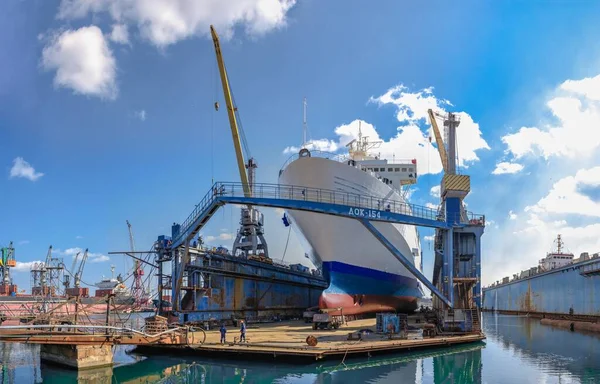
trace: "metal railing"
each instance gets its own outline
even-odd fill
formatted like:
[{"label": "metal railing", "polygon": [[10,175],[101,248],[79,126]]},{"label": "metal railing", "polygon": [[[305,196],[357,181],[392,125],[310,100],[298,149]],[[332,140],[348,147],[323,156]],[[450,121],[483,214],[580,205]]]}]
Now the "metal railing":
[{"label": "metal railing", "polygon": [[[108,335],[113,337],[120,336],[138,335],[143,337],[152,338],[183,331],[187,331],[188,327],[174,327],[161,332],[152,334],[130,328],[123,327],[100,325],[55,324],[51,325],[28,325],[2,326],[0,329],[0,339],[20,338],[24,335],[29,336],[35,336],[36,334],[30,331],[35,330],[54,332],[63,332],[69,330],[81,336],[88,335],[99,335],[104,337]],[[9,333],[3,333],[4,330],[10,330],[14,331],[23,330],[22,334],[13,332]]]},{"label": "metal railing", "polygon": [[[252,198],[260,198],[305,201],[350,206],[355,209],[365,209],[373,211],[371,218],[377,218],[377,211],[383,211],[436,221],[445,221],[445,216],[439,209],[407,203],[407,201],[391,200],[380,197],[364,195],[348,192],[291,185],[261,183],[254,185]],[[211,189],[195,207],[193,211],[181,225],[178,234],[172,241],[176,243],[185,235],[196,220],[214,203],[221,197],[245,197],[243,184],[238,182],[216,182]],[[484,216],[464,212],[460,217],[454,218],[451,222],[457,224],[473,224],[478,223],[483,226],[485,222]]]},{"label": "metal railing", "polygon": [[[412,164],[413,159],[407,158],[389,158],[378,156],[375,160],[384,160],[389,163],[375,164],[361,164],[361,161],[356,161],[357,167],[361,169],[369,167],[380,167],[397,166],[401,164]],[[343,153],[339,154],[318,150],[310,150],[310,157],[324,158],[344,163],[352,159],[348,153]],[[295,153],[288,158],[279,171],[282,171],[292,162],[301,157],[299,153]]]}]

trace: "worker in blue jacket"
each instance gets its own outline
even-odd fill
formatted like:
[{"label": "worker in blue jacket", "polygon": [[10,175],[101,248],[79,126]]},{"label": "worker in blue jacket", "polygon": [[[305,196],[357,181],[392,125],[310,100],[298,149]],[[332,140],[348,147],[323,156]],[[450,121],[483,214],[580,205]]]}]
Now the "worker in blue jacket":
[{"label": "worker in blue jacket", "polygon": [[226,341],[226,333],[227,331],[225,326],[223,322],[220,328],[221,342],[223,345]]},{"label": "worker in blue jacket", "polygon": [[239,322],[241,323],[240,328],[240,342],[246,342],[246,336],[245,338],[246,332],[246,325],[243,319]]}]

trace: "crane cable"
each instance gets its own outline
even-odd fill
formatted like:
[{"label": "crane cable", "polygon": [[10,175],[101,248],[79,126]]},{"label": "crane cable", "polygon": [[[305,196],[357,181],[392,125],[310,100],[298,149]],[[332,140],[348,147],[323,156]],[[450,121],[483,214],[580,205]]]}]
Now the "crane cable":
[{"label": "crane cable", "polygon": [[236,117],[239,129],[240,136],[244,150],[248,159],[252,157],[251,154],[247,141],[244,129],[243,128],[242,121],[239,114],[235,97],[234,91],[230,88],[230,90],[232,98],[234,110]]},{"label": "crane cable", "polygon": [[214,109],[211,114],[211,126],[210,139],[211,167],[211,188],[214,183],[214,126],[215,114],[218,110],[218,92],[217,88],[216,65],[217,65],[214,61],[211,66],[212,74],[211,79],[212,77],[214,96]]}]

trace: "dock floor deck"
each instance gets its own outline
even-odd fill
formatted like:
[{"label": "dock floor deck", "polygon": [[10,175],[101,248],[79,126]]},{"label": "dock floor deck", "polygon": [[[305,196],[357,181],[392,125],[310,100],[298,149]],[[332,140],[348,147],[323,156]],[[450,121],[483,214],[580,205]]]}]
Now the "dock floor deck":
[{"label": "dock floor deck", "polygon": [[[257,324],[249,325],[246,334],[247,343],[234,343],[234,336],[239,340],[240,333],[238,328],[228,327],[227,334],[227,343],[221,345],[219,329],[206,331],[206,343],[190,348],[184,348],[189,352],[212,356],[229,357],[278,358],[305,358],[316,360],[334,357],[342,358],[346,356],[355,355],[369,356],[376,353],[397,352],[427,348],[435,348],[468,343],[479,342],[485,339],[483,333],[453,336],[440,336],[433,338],[421,338],[411,337],[411,332],[408,339],[400,339],[397,335],[390,340],[386,335],[372,333],[364,335],[362,341],[356,340],[356,332],[365,329],[375,330],[375,319],[367,319],[349,322],[336,330],[313,330],[311,325],[300,321]],[[310,335],[316,336],[318,344],[312,348],[306,342],[306,338]],[[142,350],[155,351],[161,346],[147,346]],[[355,333],[354,340],[348,340],[348,333]]]}]

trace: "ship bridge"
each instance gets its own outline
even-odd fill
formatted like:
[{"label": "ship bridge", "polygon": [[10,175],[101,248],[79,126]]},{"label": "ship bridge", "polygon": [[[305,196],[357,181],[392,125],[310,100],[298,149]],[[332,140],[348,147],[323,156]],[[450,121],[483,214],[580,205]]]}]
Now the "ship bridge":
[{"label": "ship bridge", "polygon": [[[448,288],[445,295],[431,282],[374,226],[372,222],[384,222],[427,227],[450,232],[466,227],[484,227],[486,217],[463,211],[459,213],[449,214],[442,209],[436,209],[407,203],[403,201],[394,201],[372,196],[356,194],[339,191],[278,184],[253,184],[252,194],[249,198],[242,183],[228,182],[217,182],[213,186],[182,224],[174,224],[172,230],[172,240],[166,247],[169,252],[182,252],[180,262],[174,264],[173,276],[177,283],[173,287],[173,296],[176,310],[179,297],[179,290],[183,276],[183,266],[189,261],[190,243],[220,207],[226,204],[236,204],[304,211],[348,218],[358,220],[395,256],[397,260],[443,302],[449,307],[453,307],[452,288]],[[449,266],[447,259],[453,254],[453,241],[449,241],[443,252],[445,267]],[[452,287],[452,279],[448,283]],[[452,271],[452,261],[449,267]]]}]

